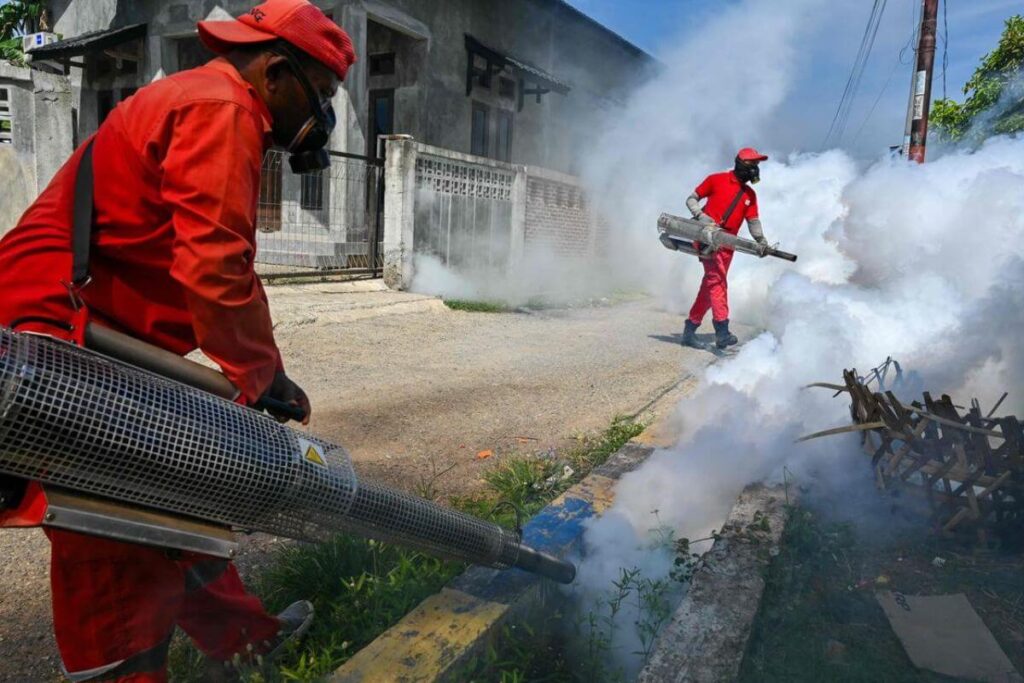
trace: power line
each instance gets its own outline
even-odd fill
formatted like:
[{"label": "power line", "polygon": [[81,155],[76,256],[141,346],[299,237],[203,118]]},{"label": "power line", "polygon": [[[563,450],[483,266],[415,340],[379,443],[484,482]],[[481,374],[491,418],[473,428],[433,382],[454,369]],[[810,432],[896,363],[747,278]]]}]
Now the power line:
[{"label": "power line", "polygon": [[852,142],[856,143],[862,133],[872,117],[881,99],[887,90],[899,66],[911,63],[904,60],[907,50],[912,49],[916,55],[916,44],[920,27],[917,15],[918,0],[911,0],[912,8],[912,26],[909,38],[899,50],[896,60],[891,69],[885,82],[853,138]]},{"label": "power line", "polygon": [[822,144],[822,150],[826,147],[834,134],[837,141],[842,138],[863,73],[871,53],[888,0],[874,0],[874,1],[850,75],[829,129]]},{"label": "power line", "polygon": [[882,0],[881,6],[864,59],[862,63],[848,103],[842,119],[841,125],[838,130],[838,140],[841,140],[845,134],[846,128],[859,87],[879,29],[882,16],[886,8],[887,0]]}]

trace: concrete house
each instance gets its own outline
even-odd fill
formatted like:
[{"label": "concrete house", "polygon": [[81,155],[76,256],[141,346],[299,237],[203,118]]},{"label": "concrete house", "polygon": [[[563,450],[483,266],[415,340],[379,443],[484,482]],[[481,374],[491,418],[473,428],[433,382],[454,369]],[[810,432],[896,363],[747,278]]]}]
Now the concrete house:
[{"label": "concrete house", "polygon": [[[382,200],[379,135],[405,134],[426,145],[497,162],[542,168],[569,175],[575,171],[576,152],[588,143],[591,115],[615,108],[654,64],[651,56],[560,0],[314,0],[317,5],[351,35],[359,58],[333,103],[339,119],[330,147],[339,154],[328,173],[297,176],[282,171],[281,155],[269,154],[265,164],[259,217],[261,259],[287,266],[351,265],[355,258],[376,262],[372,234],[380,240]],[[71,145],[86,139],[119,102],[150,81],[199,65],[212,57],[196,36],[196,21],[226,19],[249,10],[255,0],[50,0],[53,31],[63,39],[31,50],[33,68],[67,76],[71,85]]]}]

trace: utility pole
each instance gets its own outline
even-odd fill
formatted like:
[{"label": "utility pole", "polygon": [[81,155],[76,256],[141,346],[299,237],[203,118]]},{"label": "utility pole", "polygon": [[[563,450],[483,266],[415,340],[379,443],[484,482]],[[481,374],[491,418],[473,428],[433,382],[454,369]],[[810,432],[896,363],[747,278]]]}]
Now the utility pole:
[{"label": "utility pole", "polygon": [[913,90],[910,140],[908,154],[909,159],[918,163],[923,163],[925,159],[928,119],[930,109],[931,89],[936,42],[938,4],[939,0],[924,0],[923,4],[919,45]]}]

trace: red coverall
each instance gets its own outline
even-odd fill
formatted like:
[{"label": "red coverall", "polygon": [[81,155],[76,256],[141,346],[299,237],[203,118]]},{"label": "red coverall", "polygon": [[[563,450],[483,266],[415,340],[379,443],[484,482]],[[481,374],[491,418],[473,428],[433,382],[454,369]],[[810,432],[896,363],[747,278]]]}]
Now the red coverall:
[{"label": "red coverall", "polygon": [[[267,299],[253,268],[256,211],[262,158],[269,144],[270,113],[256,92],[225,59],[217,59],[204,66],[156,81],[117,106],[94,136],[95,229],[91,257],[92,282],[77,292],[85,306],[76,311],[66,284],[71,278],[71,222],[75,178],[83,148],[76,151],[0,245],[0,324],[7,325],[26,317],[51,319],[58,324],[30,321],[17,327],[81,342],[85,322],[90,319],[182,355],[199,346],[241,390],[243,400],[252,403],[269,387],[282,362],[274,341]],[[211,658],[224,659],[275,636],[281,626],[243,586],[233,564],[203,556],[156,549],[50,529],[52,552],[51,574],[54,627],[65,670],[72,680],[115,677],[125,681],[165,681],[164,654],[175,624],[181,626]],[[72,323],[70,333],[58,325]]]},{"label": "red coverall", "polygon": [[[703,211],[730,234],[736,235],[744,221],[758,218],[758,208],[756,194],[750,186],[742,184],[731,170],[708,176],[694,191],[700,199],[708,198]],[[717,251],[709,258],[701,260],[705,271],[699,291],[689,314],[689,320],[696,325],[700,325],[708,309],[711,308],[714,321],[719,322],[729,319],[727,274],[735,253],[731,249]],[[741,188],[743,193],[726,222],[722,223],[723,216]]]}]

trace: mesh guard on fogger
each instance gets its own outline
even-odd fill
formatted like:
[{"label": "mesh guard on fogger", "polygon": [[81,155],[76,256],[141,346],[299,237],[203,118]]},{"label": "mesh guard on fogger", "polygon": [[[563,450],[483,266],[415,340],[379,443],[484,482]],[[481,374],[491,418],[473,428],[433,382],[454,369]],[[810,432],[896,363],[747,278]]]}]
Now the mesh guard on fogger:
[{"label": "mesh guard on fogger", "polygon": [[567,582],[572,580],[573,566],[519,545],[517,535],[499,526],[371,482],[359,481],[343,448],[290,429],[257,412],[78,347],[46,337],[14,333],[0,327],[0,472],[99,496],[254,531],[261,531],[298,539],[317,540],[344,531],[416,548],[445,557],[501,568],[520,566]]}]

